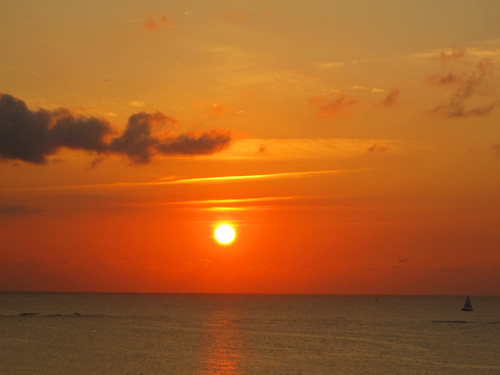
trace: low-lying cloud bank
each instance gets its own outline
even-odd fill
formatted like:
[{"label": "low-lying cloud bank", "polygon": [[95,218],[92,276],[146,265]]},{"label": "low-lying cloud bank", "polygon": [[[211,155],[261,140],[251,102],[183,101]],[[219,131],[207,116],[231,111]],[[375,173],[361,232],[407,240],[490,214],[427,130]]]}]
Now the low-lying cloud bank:
[{"label": "low-lying cloud bank", "polygon": [[179,134],[168,132],[161,134],[154,132],[155,127],[175,124],[175,120],[159,112],[153,113],[142,112],[131,115],[125,129],[121,135],[117,135],[108,121],[94,117],[75,116],[69,110],[62,108],[51,111],[43,109],[31,111],[24,102],[7,94],[0,94],[0,160],[17,160],[37,164],[45,164],[49,158],[63,148],[94,152],[100,156],[119,155],[125,156],[134,163],[140,164],[149,163],[157,154],[175,156],[190,155],[190,156],[214,154],[228,147],[233,139],[230,131],[217,129],[201,132],[186,132]]}]

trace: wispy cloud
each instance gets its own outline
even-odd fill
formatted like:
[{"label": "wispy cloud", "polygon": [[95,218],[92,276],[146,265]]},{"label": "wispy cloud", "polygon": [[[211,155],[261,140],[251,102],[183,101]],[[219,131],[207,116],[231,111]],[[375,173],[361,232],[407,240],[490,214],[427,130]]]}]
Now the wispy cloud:
[{"label": "wispy cloud", "polygon": [[43,164],[47,162],[47,158],[55,154],[62,148],[91,151],[102,157],[115,154],[125,156],[134,163],[139,164],[149,163],[156,154],[171,156],[188,155],[206,155],[218,152],[230,146],[233,137],[229,131],[217,129],[201,132],[187,132],[175,135],[169,133],[159,134],[155,133],[156,129],[178,123],[176,120],[159,112],[151,113],[142,112],[131,115],[124,131],[121,135],[112,137],[115,132],[109,122],[99,118],[73,115],[69,110],[62,108],[51,111],[43,109],[31,111],[24,102],[7,94],[2,94],[0,98],[0,159],[18,160],[36,164]]},{"label": "wispy cloud", "polygon": [[264,202],[281,201],[297,199],[303,197],[295,196],[276,196],[274,197],[267,197],[245,198],[223,199],[200,200],[192,201],[188,201],[168,202],[164,204],[173,205],[210,205],[217,204],[215,205],[228,204],[234,204],[249,203]]},{"label": "wispy cloud", "polygon": [[351,89],[355,90],[359,90],[370,91],[371,89],[369,87],[360,85],[354,85],[356,86],[351,86]]},{"label": "wispy cloud", "polygon": [[381,88],[374,87],[370,88],[370,87],[359,85],[349,87],[353,90],[358,90],[369,91],[373,93],[380,93],[385,92],[385,90]]},{"label": "wispy cloud", "polygon": [[72,185],[49,186],[17,189],[8,189],[11,191],[40,191],[63,190],[79,190],[90,189],[113,188],[123,188],[147,186],[160,186],[165,185],[188,184],[221,183],[238,181],[251,180],[277,179],[292,178],[303,178],[308,176],[323,175],[352,171],[353,170],[322,170],[318,171],[288,172],[250,175],[243,175],[221,176],[194,178],[185,178],[167,177],[162,180],[157,181],[137,182],[123,182],[104,184]]},{"label": "wispy cloud", "polygon": [[328,203],[331,196],[319,195],[299,195],[297,196],[280,196],[260,197],[244,198],[222,199],[216,199],[185,201],[149,202],[145,203],[131,204],[134,206],[156,206],[160,205],[173,206],[181,209],[190,210],[219,211],[239,211],[260,210],[293,209],[309,209],[313,207],[320,209],[329,209],[340,208],[337,205],[325,204],[326,200]]},{"label": "wispy cloud", "polygon": [[311,198],[307,196],[275,196],[273,197],[236,198],[230,199],[210,199],[206,200],[184,201],[160,202],[162,203],[154,202],[138,205],[159,206],[157,205],[177,206],[181,208],[188,209],[215,211],[243,211],[255,209],[262,209],[262,207],[266,207],[272,204],[294,200]]},{"label": "wispy cloud", "polygon": [[144,24],[143,25],[144,29],[151,31],[158,30],[156,29],[163,28],[170,28],[175,26],[175,23],[169,19],[168,19],[166,15],[161,16],[163,17],[158,18],[154,18],[150,16],[148,18]]},{"label": "wispy cloud", "polygon": [[384,146],[391,149],[391,153],[396,154],[405,153],[414,148],[415,144],[406,140],[388,139],[354,139],[332,138],[313,139],[307,138],[294,138],[290,139],[235,139],[232,143],[230,148],[220,153],[210,156],[213,158],[229,160],[246,159],[272,159],[276,160],[311,159],[336,159],[357,158],[366,155],[367,150],[375,145]]},{"label": "wispy cloud", "polygon": [[326,117],[333,118],[337,117],[341,113],[348,113],[348,109],[352,108],[357,102],[355,98],[353,97],[341,94],[333,98],[321,97],[315,97],[310,99],[309,104],[318,108],[315,116],[322,117]]},{"label": "wispy cloud", "polygon": [[477,116],[488,116],[494,109],[500,105],[500,98],[498,90],[498,86],[499,56],[495,59],[477,53],[477,51],[463,48],[447,51],[443,51],[433,57],[442,63],[443,72],[434,75],[429,78],[428,82],[438,87],[449,88],[453,90],[449,98],[448,102],[434,107],[430,112],[449,118],[463,118]]},{"label": "wispy cloud", "polygon": [[393,87],[386,96],[382,99],[380,103],[382,106],[386,106],[386,107],[394,105],[398,99],[400,95],[400,91],[399,88],[395,87]]},{"label": "wispy cloud", "polygon": [[180,185],[185,184],[199,184],[228,183],[249,180],[281,179],[288,178],[303,178],[308,176],[332,174],[350,171],[348,170],[326,170],[322,171],[315,171],[293,172],[276,173],[253,175],[216,176],[212,177],[190,178],[166,177],[160,180],[155,181],[135,182],[122,182],[98,184],[56,185],[58,186],[45,186],[25,188],[5,189],[7,191],[25,192],[32,191],[54,191],[77,190],[107,189],[120,188],[129,188],[151,186]]},{"label": "wispy cloud", "polygon": [[463,47],[459,48],[453,48],[455,49],[444,50],[440,51],[438,55],[433,56],[434,59],[443,62],[459,59],[465,57],[467,50]]},{"label": "wispy cloud", "polygon": [[374,144],[368,148],[367,151],[367,152],[372,153],[381,153],[386,152],[389,148],[388,146],[379,144]]},{"label": "wispy cloud", "polygon": [[456,75],[457,74],[452,72],[448,72],[444,74],[438,74],[431,76],[428,80],[429,82],[438,86],[444,86],[451,85],[457,83],[460,79],[461,78]]},{"label": "wispy cloud", "polygon": [[136,100],[132,100],[134,101],[130,101],[129,104],[130,105],[134,107],[143,107],[145,106],[145,102],[144,101]]},{"label": "wispy cloud", "polygon": [[330,62],[324,62],[315,64],[316,67],[322,70],[331,70],[341,68],[345,66],[345,63],[343,62],[334,61]]},{"label": "wispy cloud", "polygon": [[34,207],[24,205],[16,204],[10,204],[6,205],[4,204],[0,204],[0,216],[7,215],[15,215],[34,212],[39,211],[39,209]]},{"label": "wispy cloud", "polygon": [[203,183],[213,183],[243,180],[273,179],[290,178],[299,178],[307,176],[315,175],[328,174],[339,173],[341,170],[323,170],[319,171],[291,172],[274,173],[268,174],[246,175],[221,176],[217,177],[190,178],[174,180],[167,183],[174,184],[180,184]]}]

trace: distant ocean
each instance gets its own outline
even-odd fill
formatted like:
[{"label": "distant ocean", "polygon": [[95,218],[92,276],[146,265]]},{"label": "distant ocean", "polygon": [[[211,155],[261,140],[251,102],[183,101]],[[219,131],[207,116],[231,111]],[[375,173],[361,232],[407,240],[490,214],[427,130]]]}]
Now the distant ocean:
[{"label": "distant ocean", "polygon": [[455,375],[500,375],[500,297],[471,297],[474,312],[461,312],[466,297],[335,296],[287,295],[220,295],[0,293],[0,374],[11,375],[182,375],[297,374],[308,375],[319,374],[354,375],[373,374],[396,375],[424,374]]}]

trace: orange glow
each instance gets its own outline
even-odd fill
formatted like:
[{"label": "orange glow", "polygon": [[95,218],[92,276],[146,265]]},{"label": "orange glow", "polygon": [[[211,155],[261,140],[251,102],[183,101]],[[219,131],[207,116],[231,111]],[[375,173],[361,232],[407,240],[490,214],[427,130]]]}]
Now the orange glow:
[{"label": "orange glow", "polygon": [[[49,291],[199,293],[500,294],[500,202],[498,195],[500,184],[500,38],[495,39],[500,7],[489,7],[487,16],[474,2],[460,0],[447,10],[449,17],[435,18],[443,12],[438,2],[405,1],[403,5],[380,7],[376,1],[363,3],[367,10],[359,17],[358,2],[258,2],[247,0],[216,2],[195,0],[185,7],[172,2],[153,0],[130,7],[111,2],[81,7],[70,1],[32,2],[0,2],[0,14],[10,14],[2,20],[2,58],[0,70],[0,291]],[[236,240],[215,240],[215,226],[226,223],[236,230]],[[97,16],[91,33],[78,25]],[[482,27],[463,28],[464,22]]]}]

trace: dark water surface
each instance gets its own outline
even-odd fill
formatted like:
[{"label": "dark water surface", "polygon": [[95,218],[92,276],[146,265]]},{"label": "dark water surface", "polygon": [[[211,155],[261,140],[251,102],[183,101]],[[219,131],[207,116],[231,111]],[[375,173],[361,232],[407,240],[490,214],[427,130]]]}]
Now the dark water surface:
[{"label": "dark water surface", "polygon": [[466,297],[327,296],[283,295],[218,295],[3,293],[0,297],[0,374],[19,375],[97,374],[102,375],[210,374],[253,374],[257,375],[278,374],[388,374],[500,375],[500,297],[471,297],[475,312],[460,311]]}]

